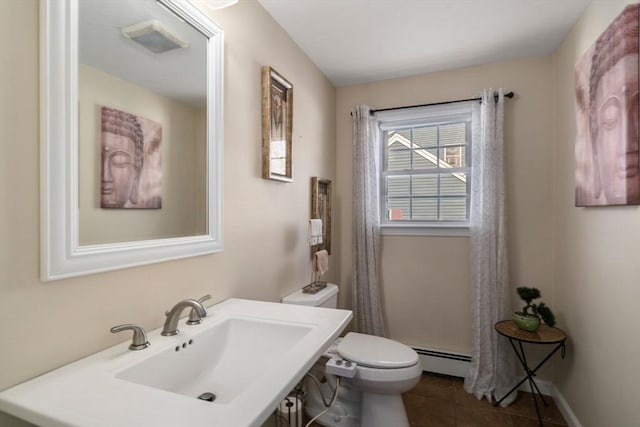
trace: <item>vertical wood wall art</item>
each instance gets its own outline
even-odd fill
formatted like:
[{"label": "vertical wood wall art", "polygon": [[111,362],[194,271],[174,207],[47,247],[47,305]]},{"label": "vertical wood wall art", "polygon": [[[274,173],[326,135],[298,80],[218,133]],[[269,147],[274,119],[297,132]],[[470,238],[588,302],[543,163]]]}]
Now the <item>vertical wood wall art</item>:
[{"label": "vertical wood wall art", "polygon": [[292,129],[293,107],[293,86],[283,77],[269,66],[263,66],[262,71],[262,178],[288,182],[292,182]]},{"label": "vertical wood wall art", "polygon": [[311,219],[322,219],[323,227],[323,242],[322,244],[311,246],[312,253],[324,249],[326,249],[329,254],[331,254],[331,201],[332,197],[331,190],[331,180],[325,179],[321,179],[317,177],[311,177]]}]

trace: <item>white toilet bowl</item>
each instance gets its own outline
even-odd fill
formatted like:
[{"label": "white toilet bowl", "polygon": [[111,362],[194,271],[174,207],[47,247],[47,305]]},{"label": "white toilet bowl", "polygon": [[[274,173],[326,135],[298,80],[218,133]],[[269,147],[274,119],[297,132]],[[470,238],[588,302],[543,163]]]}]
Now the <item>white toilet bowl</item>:
[{"label": "white toilet bowl", "polygon": [[344,378],[348,383],[362,391],[383,394],[401,394],[410,390],[418,383],[422,373],[421,365],[419,363],[405,368],[390,369],[370,368],[371,367],[358,366],[357,373],[354,378]]},{"label": "white toilet bowl", "polygon": [[419,382],[422,372],[417,353],[409,347],[389,339],[369,335],[350,332],[337,344],[337,351],[341,357],[357,364],[356,375],[352,378],[344,378],[344,382],[361,391],[361,426],[374,427],[394,426],[399,427],[408,427],[409,425],[401,394],[410,390]]},{"label": "white toilet bowl", "polygon": [[[356,372],[353,378],[342,378],[337,401],[329,411],[317,420],[321,425],[333,427],[408,427],[409,425],[401,394],[411,389],[419,382],[422,372],[417,353],[408,346],[392,340],[375,336],[351,332],[343,338],[337,340],[335,345],[325,354],[329,357],[338,357],[356,363]],[[335,308],[337,301],[337,286],[329,283],[326,289],[314,295],[304,294],[299,291],[284,298],[282,302]],[[309,416],[314,417],[325,409],[318,388],[314,385],[308,384],[306,412]],[[331,396],[335,383],[335,378],[326,374],[328,381],[322,385],[324,398]],[[323,373],[323,366],[318,365],[314,369]]]}]

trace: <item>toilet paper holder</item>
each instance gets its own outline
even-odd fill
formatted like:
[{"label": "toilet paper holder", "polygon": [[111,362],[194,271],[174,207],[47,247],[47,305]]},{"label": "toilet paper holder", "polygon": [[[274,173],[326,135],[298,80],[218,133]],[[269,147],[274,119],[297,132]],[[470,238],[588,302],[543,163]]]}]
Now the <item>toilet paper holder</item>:
[{"label": "toilet paper holder", "polygon": [[300,386],[295,389],[288,396],[283,399],[274,414],[275,415],[276,427],[304,427],[303,417],[305,397],[305,393]]}]

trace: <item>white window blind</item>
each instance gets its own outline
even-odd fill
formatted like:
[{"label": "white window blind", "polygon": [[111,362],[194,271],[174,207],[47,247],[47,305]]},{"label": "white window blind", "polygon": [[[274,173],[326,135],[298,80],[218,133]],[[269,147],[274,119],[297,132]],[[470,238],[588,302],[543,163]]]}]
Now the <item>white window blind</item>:
[{"label": "white window blind", "polygon": [[421,107],[408,110],[392,110],[376,114],[381,131],[382,142],[381,193],[381,225],[385,228],[468,228],[471,154],[471,103],[461,103],[441,106]]}]

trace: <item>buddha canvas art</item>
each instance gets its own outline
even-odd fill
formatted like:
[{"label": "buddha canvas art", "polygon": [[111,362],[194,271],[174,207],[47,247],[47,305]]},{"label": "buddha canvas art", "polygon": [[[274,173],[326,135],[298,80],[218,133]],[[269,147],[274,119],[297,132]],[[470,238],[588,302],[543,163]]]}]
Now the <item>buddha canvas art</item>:
[{"label": "buddha canvas art", "polygon": [[634,4],[626,7],[603,32],[576,64],[575,73],[576,95],[575,100],[577,128],[575,150],[575,206],[622,205],[640,205],[638,113],[639,49],[639,4]]},{"label": "buddha canvas art", "polygon": [[159,209],[162,205],[162,176],[160,147],[162,139],[162,128],[160,124],[153,121],[130,113],[107,107],[101,107],[101,154],[102,164],[100,202],[101,208],[118,208]]}]

